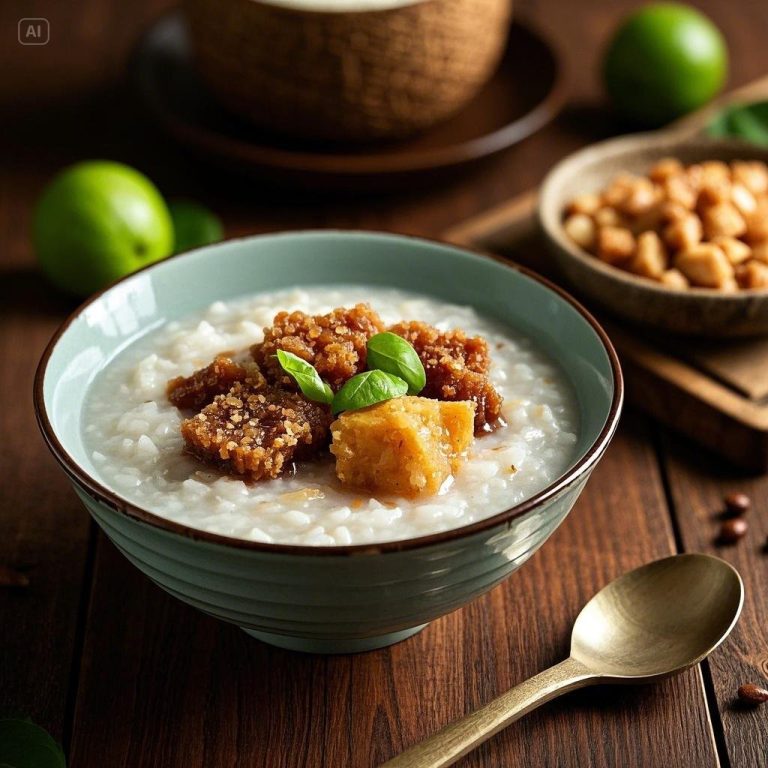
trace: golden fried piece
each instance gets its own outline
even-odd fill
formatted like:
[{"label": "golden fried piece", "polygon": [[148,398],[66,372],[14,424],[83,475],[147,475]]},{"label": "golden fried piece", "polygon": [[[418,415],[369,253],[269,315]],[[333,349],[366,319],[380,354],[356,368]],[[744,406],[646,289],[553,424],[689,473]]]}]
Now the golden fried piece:
[{"label": "golden fried piece", "polygon": [[251,347],[251,353],[270,382],[295,389],[295,382],[284,373],[275,356],[278,349],[293,353],[314,366],[320,375],[336,391],[351,377],[365,369],[367,342],[370,337],[384,329],[383,324],[377,313],[366,304],[358,304],[351,308],[338,308],[325,315],[310,316],[300,311],[279,313],[275,316],[273,325],[264,329],[264,341]]},{"label": "golden fried piece", "polygon": [[299,394],[271,387],[254,387],[242,382],[236,382],[227,394],[219,395],[198,414],[182,422],[181,432],[189,452],[206,462],[213,463],[234,474],[246,475],[255,480],[277,477],[289,467],[292,461],[306,458],[327,446],[331,416],[328,407],[308,401]]},{"label": "golden fried piece", "polygon": [[442,402],[421,397],[400,397],[362,409],[343,413],[331,426],[332,438],[331,451],[336,457],[336,474],[343,484],[365,489],[371,492],[408,496],[436,493],[446,479],[458,468],[462,455],[472,443],[475,404],[471,402]]},{"label": "golden fried piece", "polygon": [[198,410],[212,401],[216,395],[227,393],[236,382],[247,381],[254,387],[263,386],[265,382],[256,365],[252,363],[243,365],[237,363],[225,355],[218,355],[211,364],[187,377],[176,377],[167,383],[166,391],[169,401],[178,408]]},{"label": "golden fried piece", "polygon": [[426,374],[426,386],[420,394],[425,397],[448,401],[471,401],[476,404],[475,419],[475,433],[483,432],[500,417],[502,397],[495,389],[486,375],[490,365],[487,342],[482,337],[469,337],[461,330],[441,331],[425,323],[417,321],[398,323],[388,330],[406,339],[416,350],[424,366]]}]

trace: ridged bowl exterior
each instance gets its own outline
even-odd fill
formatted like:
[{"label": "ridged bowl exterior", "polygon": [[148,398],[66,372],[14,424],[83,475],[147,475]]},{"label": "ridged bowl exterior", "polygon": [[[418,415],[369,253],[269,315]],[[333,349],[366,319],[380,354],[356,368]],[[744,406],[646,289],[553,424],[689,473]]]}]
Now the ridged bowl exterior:
[{"label": "ridged bowl exterior", "polygon": [[507,524],[451,542],[397,552],[333,556],[286,555],[231,548],[174,534],[116,513],[75,484],[79,497],[108,537],[134,565],[167,592],[211,616],[237,625],[259,637],[266,633],[272,643],[310,652],[350,652],[382,646],[471,601],[508,577],[541,546],[569,512],[588,477],[583,476],[560,495]]}]

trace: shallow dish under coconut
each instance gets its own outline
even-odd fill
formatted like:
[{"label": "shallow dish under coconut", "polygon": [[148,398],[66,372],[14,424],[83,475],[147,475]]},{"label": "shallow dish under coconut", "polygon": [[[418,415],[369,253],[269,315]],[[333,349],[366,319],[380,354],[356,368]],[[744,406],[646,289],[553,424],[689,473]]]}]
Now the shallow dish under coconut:
[{"label": "shallow dish under coconut", "polygon": [[[448,245],[394,235],[370,233],[310,232],[255,237],[212,246],[161,262],[123,280],[86,303],[60,329],[45,352],[34,383],[36,412],[44,437],[92,516],[129,560],[169,593],[209,614],[236,624],[257,638],[287,648],[318,652],[347,652],[371,649],[401,640],[491,588],[517,569],[541,546],[569,512],[615,432],[623,397],[621,374],[613,347],[593,318],[563,292],[528,272]],[[407,538],[334,546],[272,543],[217,533],[172,520],[130,500],[118,486],[105,480],[87,443],[84,413],[92,383],[120,352],[161,326],[204,309],[215,302],[297,286],[326,287],[343,283],[407,291],[468,307],[524,336],[561,369],[574,395],[578,427],[569,461],[561,473],[521,501],[459,527]]]},{"label": "shallow dish under coconut", "polygon": [[335,141],[365,141],[409,136],[449,117],[466,105],[493,73],[503,52],[511,16],[511,0],[184,0],[199,72],[221,104],[261,127],[285,135]]}]

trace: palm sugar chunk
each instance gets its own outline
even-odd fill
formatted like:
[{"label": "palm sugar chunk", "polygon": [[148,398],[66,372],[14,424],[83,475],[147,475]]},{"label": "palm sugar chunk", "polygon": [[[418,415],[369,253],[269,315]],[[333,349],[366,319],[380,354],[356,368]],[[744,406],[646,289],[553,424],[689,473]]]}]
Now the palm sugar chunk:
[{"label": "palm sugar chunk", "polygon": [[299,394],[272,387],[255,387],[243,382],[236,382],[227,394],[219,395],[198,414],[182,422],[181,431],[188,451],[204,461],[218,465],[233,474],[245,475],[254,480],[277,477],[291,466],[292,461],[307,458],[327,446],[331,416],[327,406],[312,403]]},{"label": "palm sugar chunk", "polygon": [[400,397],[358,410],[344,413],[331,424],[332,440],[331,451],[336,458],[336,473],[341,483],[374,492],[412,497],[437,493],[446,479],[457,470],[462,457],[473,441],[475,403],[469,402],[446,402],[420,397]]},{"label": "palm sugar chunk", "polygon": [[251,347],[252,354],[270,382],[292,389],[296,388],[295,382],[283,371],[276,358],[277,349],[291,352],[314,366],[320,375],[336,391],[350,378],[365,369],[368,339],[385,328],[377,313],[366,304],[358,304],[351,308],[337,308],[327,314],[312,316],[300,311],[277,313],[272,325],[264,329],[264,341]]},{"label": "palm sugar chunk", "polygon": [[212,401],[218,395],[227,393],[236,382],[248,381],[255,386],[263,386],[264,380],[254,363],[241,365],[225,355],[219,355],[206,367],[197,371],[188,377],[177,377],[169,381],[166,389],[168,398],[177,408],[199,410]]},{"label": "palm sugar chunk", "polygon": [[443,331],[420,321],[398,323],[390,328],[391,332],[404,338],[414,347],[424,365],[426,376],[426,385],[420,394],[425,397],[448,401],[471,401],[476,404],[475,419],[475,432],[480,433],[488,430],[501,416],[502,398],[490,381],[487,375],[490,365],[490,359],[487,342],[482,337],[470,337],[460,329]]}]

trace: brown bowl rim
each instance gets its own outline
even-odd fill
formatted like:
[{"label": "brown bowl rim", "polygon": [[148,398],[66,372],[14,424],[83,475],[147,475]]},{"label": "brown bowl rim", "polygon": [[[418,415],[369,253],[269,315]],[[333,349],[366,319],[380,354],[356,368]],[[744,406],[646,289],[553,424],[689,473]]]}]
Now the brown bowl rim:
[{"label": "brown bowl rim", "polygon": [[[123,498],[87,473],[61,444],[49,419],[44,397],[44,382],[49,361],[54,349],[71,324],[92,304],[107,292],[138,274],[162,264],[157,262],[113,282],[84,301],[64,321],[47,344],[36,370],[33,391],[34,409],[38,425],[49,448],[67,475],[98,502],[131,519],[192,540],[269,554],[316,556],[343,556],[400,552],[428,547],[460,539],[510,522],[558,495],[591,469],[604,452],[617,428],[624,397],[624,382],[618,356],[607,334],[590,312],[563,289],[532,271],[493,254],[435,239],[383,231],[327,229],[265,233],[242,239],[252,239],[275,235],[358,234],[362,232],[450,247],[481,259],[490,260],[519,272],[550,290],[575,309],[595,332],[607,353],[614,381],[612,400],[605,423],[590,447],[576,463],[542,490],[520,503],[489,517],[458,528],[408,539],[367,544],[330,546],[295,545],[252,541],[201,530],[166,519]],[[189,251],[168,258],[179,259],[197,251]]]},{"label": "brown bowl rim", "polygon": [[573,165],[588,161],[593,154],[598,156],[596,164],[608,157],[613,158],[630,155],[650,147],[699,146],[715,150],[745,150],[747,155],[762,154],[764,162],[768,163],[768,148],[762,148],[742,140],[683,136],[654,132],[647,132],[615,137],[586,146],[568,155],[551,168],[542,182],[538,208],[538,219],[543,232],[566,256],[577,261],[588,269],[593,270],[621,284],[673,299],[684,299],[691,302],[700,300],[740,303],[755,299],[768,298],[768,288],[744,289],[731,293],[712,288],[697,287],[689,289],[672,288],[607,264],[570,241],[563,228],[563,209],[556,211],[554,204],[549,205],[548,200],[556,190],[559,175]]}]

